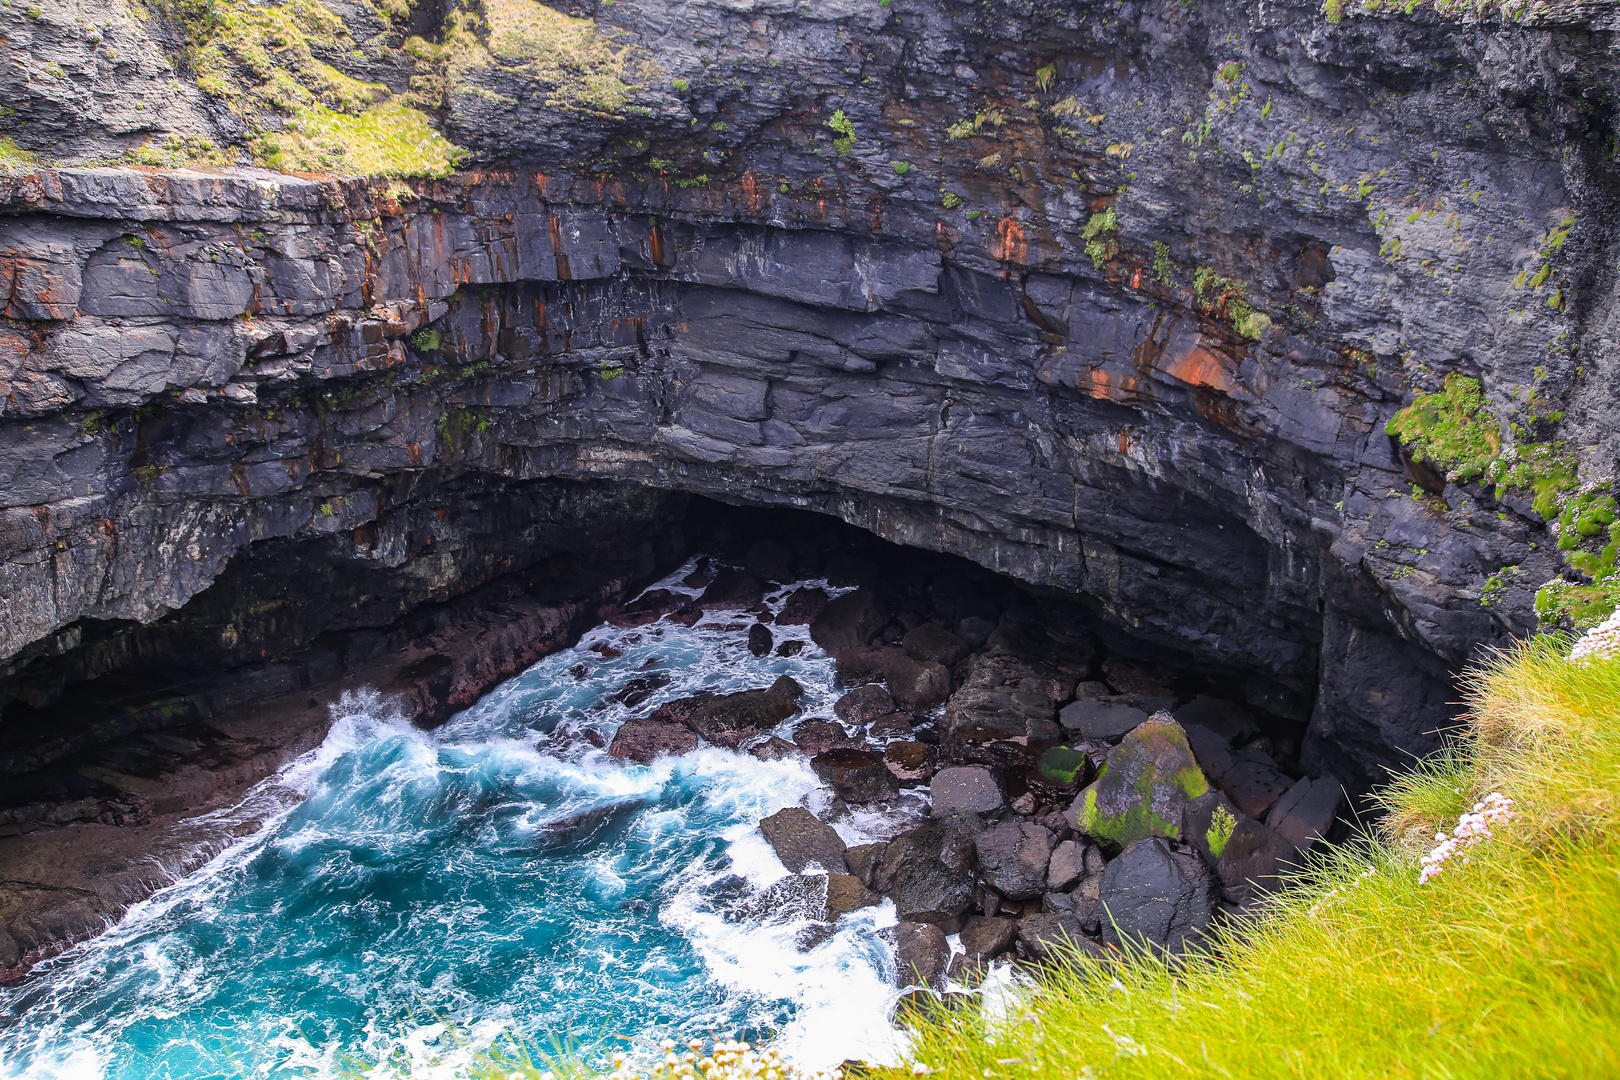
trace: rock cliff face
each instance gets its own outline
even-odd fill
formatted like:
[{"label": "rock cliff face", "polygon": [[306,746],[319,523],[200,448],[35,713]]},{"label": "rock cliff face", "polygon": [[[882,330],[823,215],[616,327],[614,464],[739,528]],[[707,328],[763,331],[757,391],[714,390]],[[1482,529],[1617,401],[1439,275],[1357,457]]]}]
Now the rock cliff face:
[{"label": "rock cliff face", "polygon": [[[274,658],[340,623],[388,625],[359,580],[381,566],[403,581],[398,608],[457,595],[555,553],[592,550],[567,501],[598,499],[578,520],[619,537],[680,516],[656,491],[828,513],[899,543],[960,554],[1035,587],[1078,596],[1141,647],[1245,673],[1251,703],[1310,723],[1305,762],[1365,785],[1435,743],[1456,698],[1450,677],[1476,650],[1535,628],[1534,589],[1560,571],[1555,543],[1526,494],[1447,476],[1384,433],[1397,409],[1456,375],[1481,380],[1507,445],[1555,433],[1580,452],[1581,480],[1603,480],[1615,459],[1613,375],[1616,33],[1606,4],[1540,4],[1517,19],[1346,3],[1335,21],[1316,4],[817,2],[623,0],[598,12],[636,58],[621,100],[587,106],[558,89],[558,70],[494,62],[455,69],[432,115],[475,166],[440,180],[365,181],[226,171],[24,166],[0,175],[0,599],[0,739],[33,745],[29,721],[78,681],[141,665],[135,626],[181,612],[241,559],[319,549],[321,574],[275,579],[294,604],[304,581],[330,609],[298,634],[225,603],[207,621],[222,663]],[[228,146],[234,129],[199,105],[174,115]],[[84,111],[70,149],[121,145]],[[443,35],[467,10],[450,7],[421,32]],[[28,83],[29,115],[58,99]],[[477,36],[511,13],[487,4]]]}]

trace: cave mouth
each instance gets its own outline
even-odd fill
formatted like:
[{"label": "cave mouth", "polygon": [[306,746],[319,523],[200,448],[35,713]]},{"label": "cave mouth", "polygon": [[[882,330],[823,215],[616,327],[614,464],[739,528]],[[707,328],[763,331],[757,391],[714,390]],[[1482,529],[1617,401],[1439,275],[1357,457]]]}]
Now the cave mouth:
[{"label": "cave mouth", "polygon": [[[0,837],[82,822],[123,825],[209,808],[242,784],[218,776],[258,779],[323,733],[330,707],[343,690],[366,684],[402,699],[404,712],[424,727],[435,726],[538,658],[566,646],[645,585],[693,553],[751,576],[766,588],[807,577],[871,591],[887,616],[869,644],[894,647],[923,623],[961,637],[976,654],[1008,612],[1064,630],[1063,684],[1051,687],[1053,713],[1079,694],[1171,710],[1210,700],[1240,707],[1253,722],[1254,752],[1296,778],[1312,702],[1307,692],[1131,634],[1088,597],[1018,581],[955,555],[895,543],[821,512],[729,502],[635,486],[555,481],[499,484],[477,477],[433,490],[351,533],[263,541],[240,550],[208,589],[154,623],[85,620],[56,637],[72,646],[26,654],[0,686]],[[965,659],[952,670],[951,692],[961,689]]]}]

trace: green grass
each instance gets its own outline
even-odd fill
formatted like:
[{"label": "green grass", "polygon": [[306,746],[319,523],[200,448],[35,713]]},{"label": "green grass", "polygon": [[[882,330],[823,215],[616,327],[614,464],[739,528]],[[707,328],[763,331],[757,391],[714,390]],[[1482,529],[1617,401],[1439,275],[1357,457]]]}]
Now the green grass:
[{"label": "green grass", "polygon": [[[1213,957],[1174,968],[1144,957],[1098,963],[1082,960],[1048,973],[1020,1010],[994,1025],[975,1013],[935,1014],[917,1027],[913,1058],[937,1076],[970,1078],[1209,1077],[1587,1077],[1620,1075],[1620,864],[1614,843],[1620,803],[1620,659],[1569,664],[1566,639],[1548,637],[1515,649],[1479,670],[1471,679],[1472,739],[1392,784],[1382,795],[1387,812],[1377,831],[1330,853],[1312,868],[1303,885],[1272,901],[1245,933],[1223,933]],[[1496,789],[1515,799],[1515,819],[1427,885],[1417,885],[1418,858],[1477,798]]]}]

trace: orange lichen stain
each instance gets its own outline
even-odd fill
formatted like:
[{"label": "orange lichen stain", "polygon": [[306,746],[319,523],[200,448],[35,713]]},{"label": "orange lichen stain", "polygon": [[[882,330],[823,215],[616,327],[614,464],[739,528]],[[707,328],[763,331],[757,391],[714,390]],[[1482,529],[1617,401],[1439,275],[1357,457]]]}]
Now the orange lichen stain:
[{"label": "orange lichen stain", "polygon": [[[1099,367],[1091,369],[1077,379],[1077,388],[1088,393],[1094,399],[1112,401],[1118,403],[1130,403],[1138,400],[1138,380],[1134,374],[1114,369]],[[1084,383],[1089,382],[1089,387]]]},{"label": "orange lichen stain", "polygon": [[997,233],[1000,238],[999,251],[996,257],[1001,261],[1028,264],[1028,249],[1024,231],[1021,225],[1010,216],[998,222]]},{"label": "orange lichen stain", "polygon": [[1131,288],[1139,290],[1141,288],[1142,274],[1142,268],[1137,268],[1132,276]]},{"label": "orange lichen stain", "polygon": [[1161,369],[1164,373],[1189,385],[1209,388],[1224,393],[1229,393],[1238,385],[1228,369],[1229,359],[1201,346],[1195,346],[1185,353],[1174,357],[1165,357],[1165,363]]},{"label": "orange lichen stain", "polygon": [[761,201],[754,175],[750,169],[743,174],[740,183],[746,207],[750,213],[758,213]]}]

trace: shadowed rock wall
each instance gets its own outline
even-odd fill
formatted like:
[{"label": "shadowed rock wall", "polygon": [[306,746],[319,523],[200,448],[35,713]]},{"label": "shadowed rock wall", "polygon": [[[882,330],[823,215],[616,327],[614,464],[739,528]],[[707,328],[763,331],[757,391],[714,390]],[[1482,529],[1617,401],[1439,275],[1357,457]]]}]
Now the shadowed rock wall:
[{"label": "shadowed rock wall", "polygon": [[624,1],[610,15],[685,90],[659,89],[659,107],[568,123],[519,123],[475,93],[444,114],[445,130],[492,168],[408,185],[223,173],[44,168],[0,177],[0,369],[7,381],[0,431],[1,654],[17,682],[48,654],[71,651],[87,620],[151,620],[187,603],[248,543],[327,534],[365,558],[405,558],[371,529],[392,494],[421,476],[603,480],[825,512],[900,543],[961,554],[1032,585],[1083,596],[1105,620],[1141,638],[1252,675],[1251,699],[1311,721],[1305,761],[1363,784],[1434,744],[1456,698],[1449,676],[1482,646],[1533,630],[1532,594],[1559,566],[1541,519],[1521,499],[1446,481],[1405,460],[1383,425],[1404,402],[1455,372],[1481,378],[1500,411],[1562,404],[1562,429],[1595,473],[1611,462],[1613,242],[1613,33],[1581,9],[1541,5],[1530,23],[1366,14],[1329,25],[1317,5],[1064,4],[732,6]]}]

